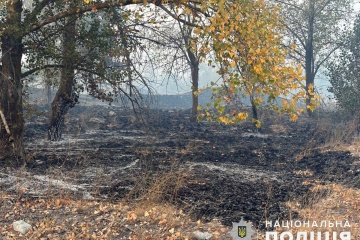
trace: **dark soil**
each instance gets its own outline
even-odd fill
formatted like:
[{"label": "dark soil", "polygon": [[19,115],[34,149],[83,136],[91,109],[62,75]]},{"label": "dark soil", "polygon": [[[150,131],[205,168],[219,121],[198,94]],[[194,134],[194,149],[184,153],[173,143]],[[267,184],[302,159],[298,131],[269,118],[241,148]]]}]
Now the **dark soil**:
[{"label": "dark soil", "polygon": [[[75,107],[66,122],[64,140],[59,143],[50,143],[46,141],[46,117],[30,117],[26,126],[26,140],[27,148],[33,159],[25,168],[32,174],[45,174],[58,167],[64,172],[78,172],[75,183],[93,185],[97,181],[107,182],[90,189],[92,196],[115,201],[123,198],[139,197],[145,189],[135,189],[148,186],[149,173],[157,174],[166,172],[171,168],[185,169],[188,174],[182,185],[175,193],[170,190],[164,194],[164,199],[177,204],[195,217],[206,220],[219,219],[226,225],[239,221],[242,217],[253,222],[258,228],[264,228],[264,220],[288,219],[288,215],[297,216],[288,210],[284,203],[289,200],[297,199],[306,204],[312,204],[307,202],[309,189],[316,184],[325,184],[331,182],[343,183],[356,188],[360,187],[360,172],[356,163],[359,159],[351,156],[349,152],[331,151],[320,151],[328,136],[318,128],[315,120],[303,119],[296,123],[291,123],[284,120],[268,120],[259,132],[250,123],[246,122],[239,126],[226,126],[215,123],[203,122],[193,124],[189,123],[189,111],[170,111],[152,110],[143,115],[144,122],[136,120],[130,110],[101,107]],[[87,168],[101,168],[103,174],[86,174]],[[4,168],[9,167],[9,163],[4,163]],[[281,130],[277,131],[275,126],[280,126]],[[314,174],[300,174],[307,171]]]}]

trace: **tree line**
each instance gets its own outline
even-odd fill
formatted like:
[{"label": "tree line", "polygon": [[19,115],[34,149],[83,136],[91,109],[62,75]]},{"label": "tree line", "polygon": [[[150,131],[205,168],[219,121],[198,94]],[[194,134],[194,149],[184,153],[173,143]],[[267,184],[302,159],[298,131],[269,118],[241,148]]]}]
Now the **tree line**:
[{"label": "tree line", "polygon": [[[342,24],[349,21],[353,13],[351,0],[315,0],[297,1],[243,0],[205,1],[183,0],[117,0],[113,1],[87,0],[2,0],[0,4],[1,45],[0,108],[0,150],[2,157],[13,156],[25,160],[25,153],[23,143],[24,125],[23,106],[24,80],[34,75],[46,73],[48,84],[57,84],[57,93],[52,101],[48,129],[48,140],[55,141],[60,139],[64,117],[70,108],[76,106],[80,92],[85,91],[96,98],[110,102],[119,96],[129,99],[136,112],[141,104],[141,87],[153,91],[149,76],[160,69],[169,79],[190,76],[192,85],[193,106],[191,112],[191,122],[201,117],[227,124],[239,122],[251,116],[255,125],[259,127],[258,107],[263,106],[282,114],[286,113],[294,122],[302,112],[312,113],[318,100],[314,83],[315,75],[327,66],[334,93],[341,106],[350,106],[342,99],[345,89],[357,84],[358,35],[359,21],[355,21],[354,31],[349,30],[349,24]],[[213,94],[212,103],[203,109],[198,106],[199,84],[199,67],[203,62],[217,69],[219,81],[210,83]],[[241,107],[240,99],[245,96],[250,98],[252,107],[250,114]]]}]

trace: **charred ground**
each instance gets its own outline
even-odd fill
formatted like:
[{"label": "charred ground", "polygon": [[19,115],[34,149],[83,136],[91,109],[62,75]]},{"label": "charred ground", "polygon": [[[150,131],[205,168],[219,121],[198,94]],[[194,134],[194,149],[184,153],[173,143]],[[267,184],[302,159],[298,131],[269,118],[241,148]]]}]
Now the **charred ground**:
[{"label": "charred ground", "polygon": [[[158,178],[163,179],[159,200],[173,202],[196,218],[208,221],[216,218],[226,225],[239,221],[242,217],[253,222],[256,227],[263,229],[265,220],[296,218],[297,213],[287,208],[285,202],[295,199],[305,205],[314,204],[312,195],[327,195],[327,191],[314,193],[309,191],[316,184],[340,183],[353,188],[360,188],[359,158],[352,155],[347,151],[334,150],[330,147],[324,147],[330,136],[319,121],[304,119],[294,123],[279,118],[267,120],[260,131],[256,131],[251,124],[246,122],[239,126],[226,126],[211,122],[189,123],[189,111],[181,110],[166,111],[160,110],[152,110],[145,113],[142,121],[137,121],[130,110],[98,106],[86,107],[79,106],[72,110],[66,122],[66,131],[61,142],[46,142],[46,116],[37,115],[29,118],[26,127],[26,144],[33,160],[25,166],[30,179],[46,182],[41,176],[50,175],[57,179],[61,179],[74,187],[65,186],[48,180],[47,184],[53,186],[43,191],[45,182],[39,185],[22,183],[27,189],[24,195],[29,197],[50,194],[62,194],[56,188],[65,188],[68,194],[76,198],[102,199],[108,201],[127,199],[151,198],[156,193],[152,192]],[[16,187],[4,178],[11,175],[13,163],[2,160],[2,172],[1,190],[16,191]]]}]

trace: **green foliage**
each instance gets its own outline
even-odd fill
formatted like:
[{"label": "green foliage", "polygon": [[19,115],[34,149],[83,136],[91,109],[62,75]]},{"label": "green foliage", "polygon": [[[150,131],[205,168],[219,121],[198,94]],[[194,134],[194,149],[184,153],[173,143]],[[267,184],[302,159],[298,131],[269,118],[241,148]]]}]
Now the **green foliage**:
[{"label": "green foliage", "polygon": [[328,90],[333,93],[338,105],[338,106],[352,114],[357,114],[360,109],[360,62],[360,15],[358,15],[355,21],[354,27],[352,32],[348,39],[344,44],[340,51],[339,55],[337,59],[332,61],[327,67],[327,74],[329,77],[330,82],[332,86]]},{"label": "green foliage", "polygon": [[[136,88],[146,86],[146,81],[142,75],[141,71],[138,69],[144,59],[136,59],[136,55],[141,56],[143,49],[143,45],[137,35],[137,28],[143,24],[140,19],[141,11],[132,11],[125,7],[116,6],[98,10],[94,7],[93,11],[89,11],[79,14],[75,13],[69,17],[72,21],[76,21],[76,50],[71,53],[71,57],[76,73],[76,85],[74,86],[76,91],[82,91],[87,90],[88,93],[99,99],[112,102],[117,95],[127,95],[128,98],[137,99],[139,93]],[[24,65],[24,69],[29,69],[29,72],[42,73],[34,70],[49,69],[60,69],[64,67],[63,64],[62,33],[66,23],[66,19],[59,19],[54,24],[50,24],[43,26],[41,31],[30,32],[24,39],[24,44],[28,49],[26,53],[28,61]],[[62,1],[55,1],[52,3],[48,3],[39,14],[40,18],[53,15],[60,12],[64,11]],[[55,72],[51,77],[55,79],[59,77],[59,74]],[[35,9],[40,3],[34,2],[32,8]],[[80,7],[85,3],[78,1],[76,5]],[[54,83],[59,82],[51,80],[50,82]]]}]

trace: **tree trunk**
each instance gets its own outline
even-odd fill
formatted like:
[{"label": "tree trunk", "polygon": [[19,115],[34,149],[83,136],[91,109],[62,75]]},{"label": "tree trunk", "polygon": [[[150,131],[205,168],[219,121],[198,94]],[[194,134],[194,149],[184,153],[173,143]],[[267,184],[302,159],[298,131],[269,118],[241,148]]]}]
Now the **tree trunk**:
[{"label": "tree trunk", "polygon": [[45,95],[46,100],[45,98],[45,103],[47,106],[51,106],[51,94],[52,96],[51,92],[52,92],[51,90],[52,86],[50,82],[46,82],[45,85],[45,91],[46,97]]},{"label": "tree trunk", "polygon": [[[309,53],[308,55],[308,49],[306,52],[306,71],[305,69],[306,75],[306,88],[305,86],[306,94],[306,106],[310,106],[312,105],[312,101],[311,98],[313,98],[313,93],[312,95],[309,91],[311,88],[311,93],[314,89],[314,75],[312,71],[311,72],[312,64],[308,62],[312,62],[312,56],[311,58]],[[309,108],[307,108],[307,112],[309,116],[311,116],[313,115],[313,111]],[[309,87],[312,86],[312,88]],[[311,51],[310,49],[309,51]]]},{"label": "tree trunk", "polygon": [[[51,96],[52,80],[51,82],[52,74],[50,73],[50,69],[45,69],[44,72],[44,76],[45,94],[45,100],[44,102],[46,106],[51,106]],[[50,64],[50,62],[48,61],[46,61],[46,64]]]},{"label": "tree trunk", "polygon": [[254,121],[252,121],[255,127],[256,127],[256,131],[258,131],[259,127],[258,126],[258,119],[259,121],[258,113],[258,109],[255,103],[254,98],[254,90],[253,92],[250,96],[250,99],[252,111],[252,120]]},{"label": "tree trunk", "polygon": [[189,49],[188,48],[187,52],[190,62],[191,69],[192,87],[192,107],[190,119],[190,122],[194,122],[193,123],[197,121],[198,103],[198,96],[199,72],[199,62],[196,57],[194,53]]},{"label": "tree trunk", "polygon": [[[308,30],[308,35],[306,45],[305,62],[305,66],[306,88],[305,86],[306,94],[306,106],[310,106],[312,103],[311,99],[313,95],[309,93],[310,86],[314,87],[314,56],[313,43],[314,27],[315,9],[314,0],[310,0],[309,3],[309,9]],[[313,116],[313,112],[310,110],[312,109],[307,108],[307,112],[309,116]]]},{"label": "tree trunk", "polygon": [[257,107],[253,100],[251,100],[251,104],[252,110],[253,119],[257,120],[255,121],[259,120],[258,117]]},{"label": "tree trunk", "polygon": [[21,63],[23,48],[21,30],[21,24],[22,0],[13,0],[8,2],[7,7],[6,23],[7,28],[3,29],[1,37],[1,52],[2,50],[0,85],[0,109],[4,114],[10,134],[6,130],[3,120],[0,121],[0,154],[4,156],[14,156],[18,158],[25,159],[23,143],[24,123],[22,103]]},{"label": "tree trunk", "polygon": [[63,64],[65,67],[61,69],[60,80],[59,87],[53,101],[51,105],[51,114],[49,124],[48,135],[48,139],[52,141],[59,141],[61,138],[63,125],[65,116],[70,108],[74,107],[77,102],[78,97],[74,89],[75,83],[75,77],[74,70],[75,58],[74,54],[76,49],[76,40],[75,36],[76,32],[76,19],[68,19],[67,24],[64,29],[63,40]]}]

